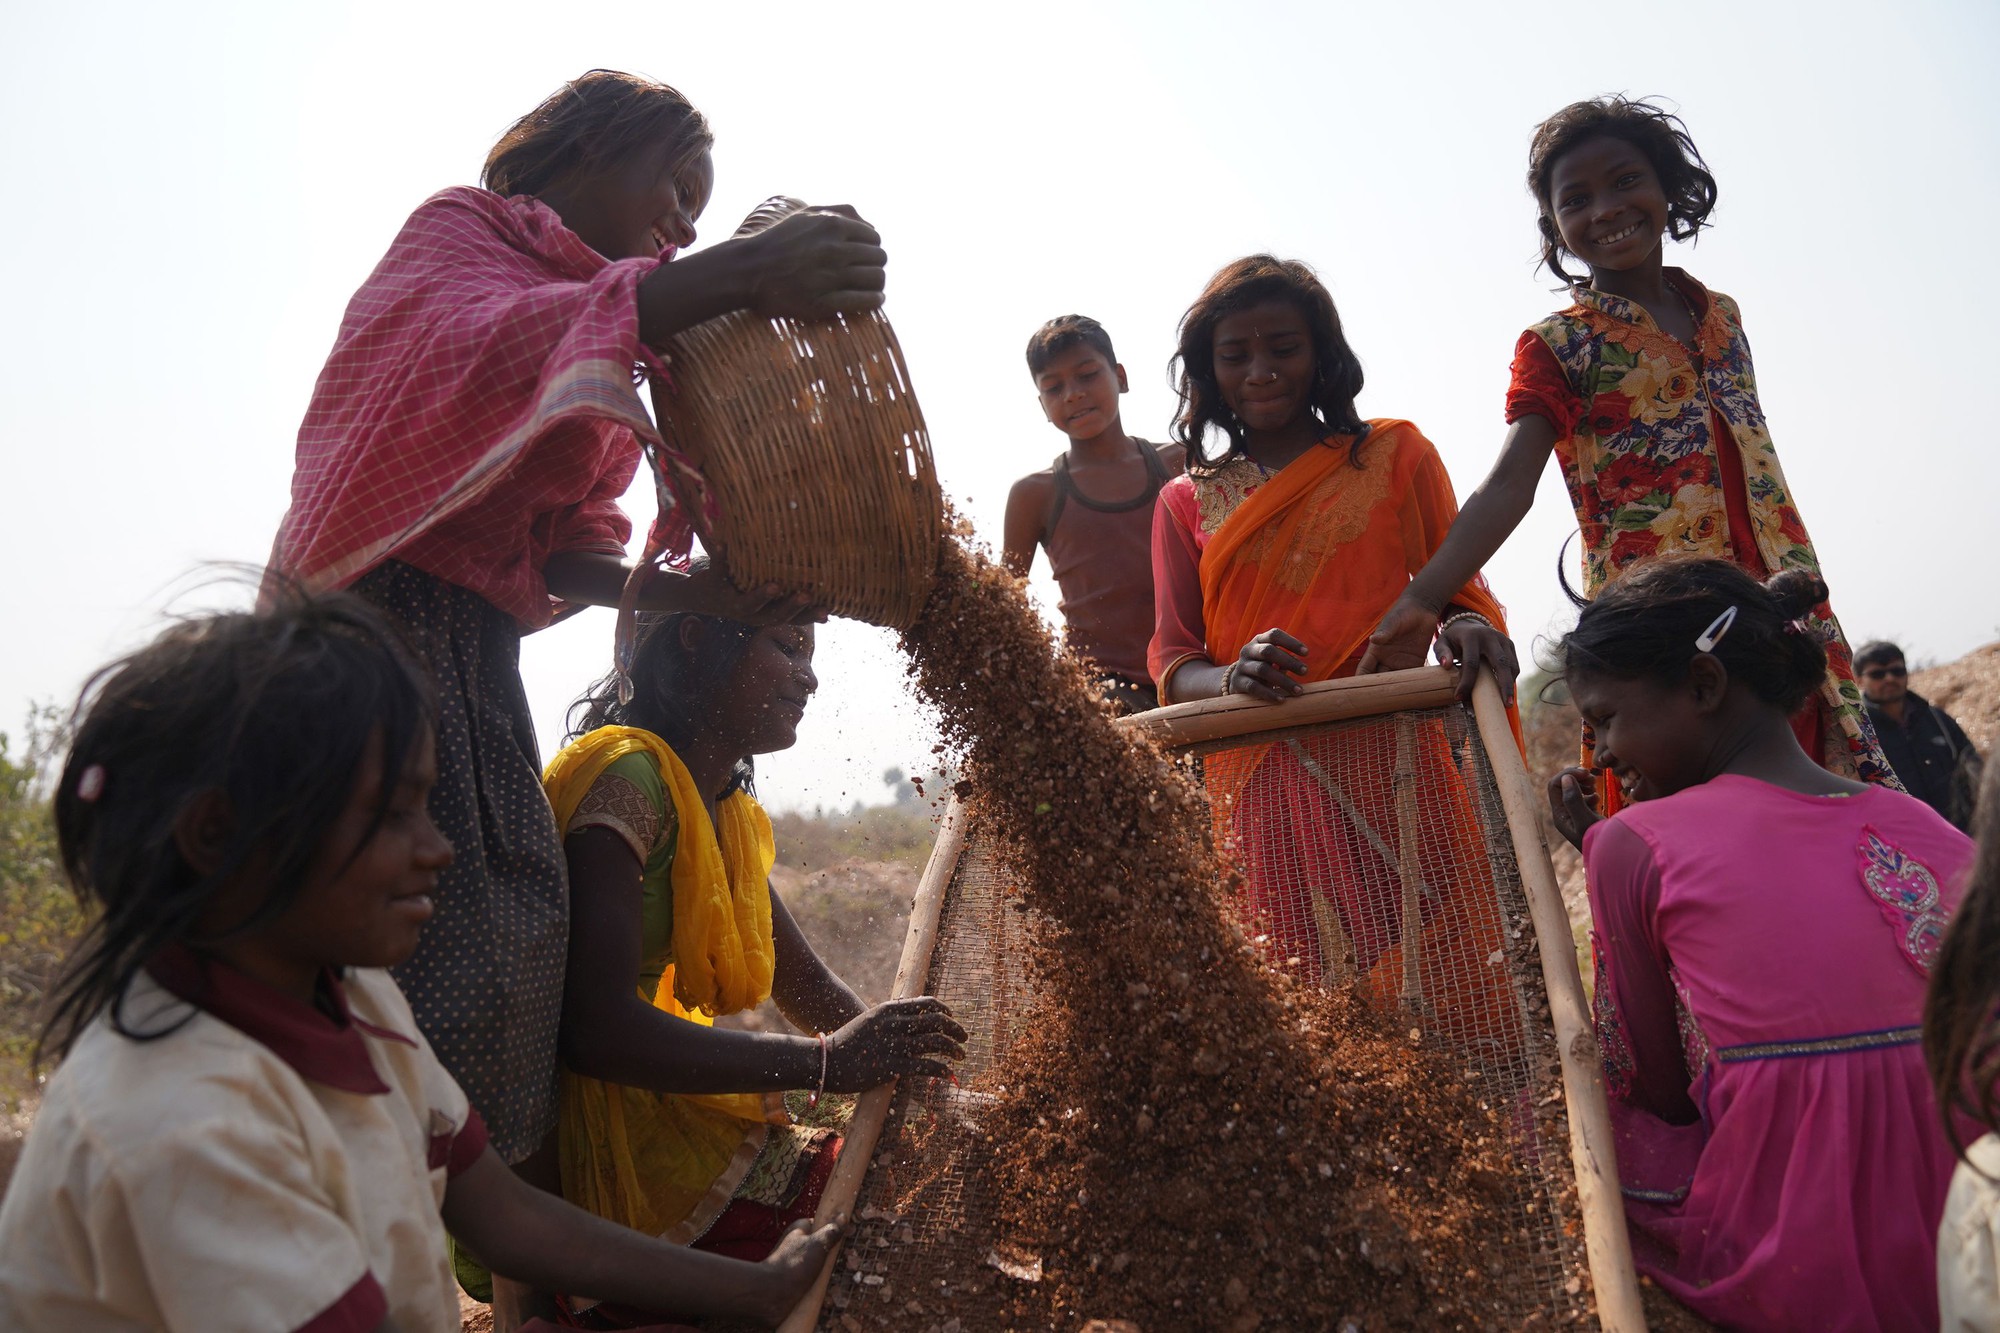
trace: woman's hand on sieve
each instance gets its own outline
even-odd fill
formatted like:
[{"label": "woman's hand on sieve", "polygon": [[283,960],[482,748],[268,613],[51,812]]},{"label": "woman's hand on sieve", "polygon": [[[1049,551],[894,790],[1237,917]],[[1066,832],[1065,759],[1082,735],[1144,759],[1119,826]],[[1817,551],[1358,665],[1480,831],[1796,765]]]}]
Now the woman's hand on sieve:
[{"label": "woman's hand on sieve", "polygon": [[1595,775],[1589,770],[1576,765],[1562,770],[1549,780],[1547,790],[1553,822],[1557,830],[1574,848],[1581,851],[1585,832],[1604,817],[1599,813]]},{"label": "woman's hand on sieve", "polygon": [[1245,644],[1225,681],[1225,693],[1245,695],[1277,703],[1298,694],[1302,687],[1298,679],[1306,670],[1307,645],[1275,626],[1257,635]]},{"label": "woman's hand on sieve", "polygon": [[730,247],[744,246],[742,257],[747,265],[748,308],[759,314],[807,319],[826,318],[841,312],[872,310],[882,305],[887,257],[878,233],[848,205],[806,208],[757,233],[724,243]]},{"label": "woman's hand on sieve", "polygon": [[966,1032],[943,1003],[931,996],[889,1001],[870,1009],[827,1036],[826,1091],[861,1092],[904,1076],[951,1077],[949,1062],[962,1058]]},{"label": "woman's hand on sieve", "polygon": [[791,1224],[770,1254],[758,1264],[761,1276],[769,1280],[759,1284],[763,1304],[756,1314],[763,1324],[775,1326],[780,1323],[817,1282],[828,1258],[847,1230],[847,1214],[841,1213],[825,1225],[816,1225],[811,1219],[802,1219]]},{"label": "woman's hand on sieve", "polygon": [[1512,703],[1519,671],[1517,653],[1511,640],[1494,628],[1465,618],[1445,628],[1439,635],[1437,647],[1440,661],[1462,668],[1456,695],[1461,702],[1469,701],[1481,665],[1491,668],[1504,701]]}]

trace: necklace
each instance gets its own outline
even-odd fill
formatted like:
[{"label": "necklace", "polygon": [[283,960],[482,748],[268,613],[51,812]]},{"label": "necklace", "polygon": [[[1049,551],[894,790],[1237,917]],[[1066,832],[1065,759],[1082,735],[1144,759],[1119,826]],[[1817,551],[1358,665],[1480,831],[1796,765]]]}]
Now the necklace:
[{"label": "necklace", "polygon": [[1689,318],[1694,335],[1690,350],[1699,353],[1700,331],[1702,321],[1691,300],[1676,284],[1669,281],[1664,284],[1672,291]]}]

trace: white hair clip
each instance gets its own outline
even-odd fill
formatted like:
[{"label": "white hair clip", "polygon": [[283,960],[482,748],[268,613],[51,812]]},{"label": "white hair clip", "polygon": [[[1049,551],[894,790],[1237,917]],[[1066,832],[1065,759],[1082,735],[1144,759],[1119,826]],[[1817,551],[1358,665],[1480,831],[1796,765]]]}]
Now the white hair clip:
[{"label": "white hair clip", "polygon": [[1715,618],[1695,640],[1695,645],[1698,651],[1704,653],[1711,653],[1733,624],[1738,614],[1738,606],[1731,605]]},{"label": "white hair clip", "polygon": [[103,794],[107,779],[106,769],[100,764],[91,764],[84,769],[80,775],[76,787],[76,797],[84,803],[95,803]]}]

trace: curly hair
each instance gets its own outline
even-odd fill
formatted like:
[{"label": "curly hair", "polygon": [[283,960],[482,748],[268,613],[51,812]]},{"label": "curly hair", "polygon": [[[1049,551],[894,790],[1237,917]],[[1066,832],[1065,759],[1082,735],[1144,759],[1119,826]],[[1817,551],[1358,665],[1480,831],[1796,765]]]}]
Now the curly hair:
[{"label": "curly hair", "polygon": [[503,196],[536,195],[576,175],[619,164],[650,146],[668,141],[677,145],[671,169],[676,175],[713,146],[713,134],[706,119],[677,89],[639,76],[596,68],[560,88],[507,130],[489,153],[482,172],[482,185]]},{"label": "curly hair", "polygon": [[1542,265],[1564,282],[1574,284],[1583,281],[1563,268],[1560,257],[1567,253],[1556,225],[1551,191],[1555,166],[1562,156],[1590,139],[1612,138],[1631,144],[1645,155],[1658,177],[1668,204],[1668,234],[1675,240],[1689,240],[1707,226],[1717,198],[1717,184],[1680,118],[1647,98],[1631,99],[1619,95],[1571,103],[1538,125],[1531,144],[1527,184],[1537,203]]},{"label": "curly hair", "polygon": [[[1173,428],[1175,436],[1186,448],[1190,472],[1209,472],[1243,451],[1247,430],[1222,399],[1214,367],[1215,325],[1223,318],[1273,299],[1286,301],[1308,322],[1317,368],[1309,409],[1328,434],[1351,434],[1350,461],[1360,468],[1360,443],[1367,429],[1355,410],[1355,400],[1363,386],[1363,368],[1345,338],[1333,298],[1309,265],[1260,253],[1234,261],[1217,272],[1181,319],[1176,357],[1179,406]],[[1219,457],[1209,457],[1204,444],[1211,426],[1223,432],[1231,443]]]},{"label": "curly hair", "polygon": [[1109,334],[1097,320],[1076,314],[1070,314],[1051,319],[1033,334],[1026,348],[1026,358],[1031,374],[1039,376],[1053,358],[1077,345],[1086,345],[1101,354],[1107,363],[1116,366],[1117,360]]},{"label": "curly hair", "polygon": [[1828,588],[1817,575],[1798,569],[1784,570],[1762,583],[1728,560],[1675,556],[1646,561],[1588,601],[1571,589],[1559,565],[1559,581],[1580,612],[1577,626],[1558,644],[1556,668],[1562,676],[1598,675],[1615,679],[1647,679],[1670,687],[1686,679],[1699,636],[1729,610],[1736,613],[1712,651],[1734,680],[1742,680],[1759,700],[1788,714],[1795,712],[1823,681],[1827,667],[1826,651],[1817,636],[1796,622],[1827,598]]}]

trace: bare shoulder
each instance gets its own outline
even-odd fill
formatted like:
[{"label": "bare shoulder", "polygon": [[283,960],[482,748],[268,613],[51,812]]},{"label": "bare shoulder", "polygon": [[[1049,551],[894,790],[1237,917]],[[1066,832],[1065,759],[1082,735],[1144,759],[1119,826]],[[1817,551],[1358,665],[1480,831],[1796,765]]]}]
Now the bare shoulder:
[{"label": "bare shoulder", "polygon": [[1013,483],[1009,493],[1009,508],[1018,504],[1033,503],[1045,504],[1051,495],[1054,482],[1053,464],[1020,478]]},{"label": "bare shoulder", "polygon": [[1179,442],[1156,442],[1148,441],[1151,447],[1155,450],[1170,474],[1177,474],[1186,471],[1186,447]]},{"label": "bare shoulder", "polygon": [[1035,550],[1046,539],[1045,522],[1054,497],[1054,475],[1052,466],[1018,479],[1010,489],[1003,523],[1003,560],[1016,574],[1026,575],[1032,566]]}]

